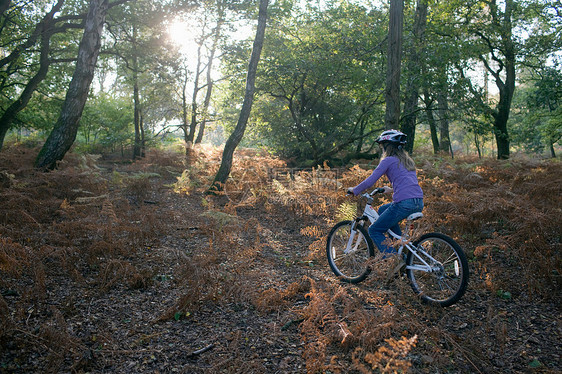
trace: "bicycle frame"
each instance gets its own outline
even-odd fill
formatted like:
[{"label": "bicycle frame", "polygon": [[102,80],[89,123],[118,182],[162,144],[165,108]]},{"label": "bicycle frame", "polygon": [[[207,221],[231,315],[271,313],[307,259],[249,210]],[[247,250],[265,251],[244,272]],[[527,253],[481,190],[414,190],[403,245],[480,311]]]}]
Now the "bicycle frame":
[{"label": "bicycle frame", "polygon": [[[423,249],[413,246],[408,239],[395,233],[390,228],[387,232],[391,237],[397,240],[400,240],[401,244],[398,250],[398,255],[401,256],[404,249],[405,248],[423,263],[423,265],[416,265],[406,266],[407,269],[417,270],[429,272],[439,271],[440,267],[438,266],[439,262],[437,261]],[[350,253],[356,251],[361,241],[359,239],[353,246],[353,243],[357,230],[355,229],[356,225],[363,221],[368,220],[370,224],[374,223],[379,217],[379,214],[372,205],[374,200],[371,194],[365,193],[360,196],[367,198],[367,202],[363,212],[363,215],[357,218],[352,224],[350,235],[344,253]],[[421,254],[426,257],[432,265],[431,265],[419,255]]]}]

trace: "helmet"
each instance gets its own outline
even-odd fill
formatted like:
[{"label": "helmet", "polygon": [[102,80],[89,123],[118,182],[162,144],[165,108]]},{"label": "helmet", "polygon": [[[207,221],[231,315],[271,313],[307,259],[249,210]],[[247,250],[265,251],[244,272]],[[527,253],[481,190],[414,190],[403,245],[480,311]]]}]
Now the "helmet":
[{"label": "helmet", "polygon": [[406,134],[403,133],[397,130],[385,130],[375,141],[378,143],[389,142],[398,145],[402,145],[406,144]]}]

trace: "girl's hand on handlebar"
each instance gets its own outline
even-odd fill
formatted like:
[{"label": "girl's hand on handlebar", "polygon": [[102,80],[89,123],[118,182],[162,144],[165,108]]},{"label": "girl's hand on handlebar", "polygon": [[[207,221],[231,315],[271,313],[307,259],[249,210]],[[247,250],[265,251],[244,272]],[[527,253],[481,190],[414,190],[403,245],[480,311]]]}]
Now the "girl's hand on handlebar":
[{"label": "girl's hand on handlebar", "polygon": [[348,187],[346,191],[346,195],[354,195],[353,188],[354,187]]},{"label": "girl's hand on handlebar", "polygon": [[393,191],[394,190],[390,187],[386,186],[378,188],[377,188],[371,193],[372,195],[376,194],[380,194],[389,193]]}]

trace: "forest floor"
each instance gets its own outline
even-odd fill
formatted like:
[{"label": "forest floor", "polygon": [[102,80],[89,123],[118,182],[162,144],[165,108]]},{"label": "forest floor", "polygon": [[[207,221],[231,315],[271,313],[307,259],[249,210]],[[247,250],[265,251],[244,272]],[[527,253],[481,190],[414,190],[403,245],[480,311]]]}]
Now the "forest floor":
[{"label": "forest floor", "polygon": [[341,194],[342,186],[352,186],[370,173],[371,164],[342,171],[326,168],[295,173],[281,161],[254,151],[239,151],[226,195],[211,196],[204,194],[218,165],[218,151],[195,152],[188,158],[156,151],[137,163],[125,163],[72,154],[55,172],[39,173],[31,167],[35,150],[13,146],[0,152],[0,373],[354,373],[401,372],[424,373],[561,373],[562,320],[561,297],[561,166],[559,161],[513,160],[509,163],[492,160],[449,161],[438,158],[417,159],[426,203],[423,227],[453,235],[469,255],[471,275],[469,289],[458,303],[446,309],[422,304],[403,277],[387,277],[387,269],[375,270],[368,279],[358,285],[342,284],[331,272],[324,255],[325,237],[331,226],[354,204]]}]

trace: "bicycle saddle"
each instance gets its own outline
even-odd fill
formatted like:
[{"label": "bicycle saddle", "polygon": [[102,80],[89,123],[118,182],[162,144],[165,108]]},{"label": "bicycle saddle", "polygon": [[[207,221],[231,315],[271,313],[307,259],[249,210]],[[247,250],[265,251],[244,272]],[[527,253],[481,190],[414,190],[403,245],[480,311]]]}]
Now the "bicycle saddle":
[{"label": "bicycle saddle", "polygon": [[407,218],[407,220],[411,221],[416,220],[423,217],[423,213],[419,212],[418,212],[410,214]]}]

